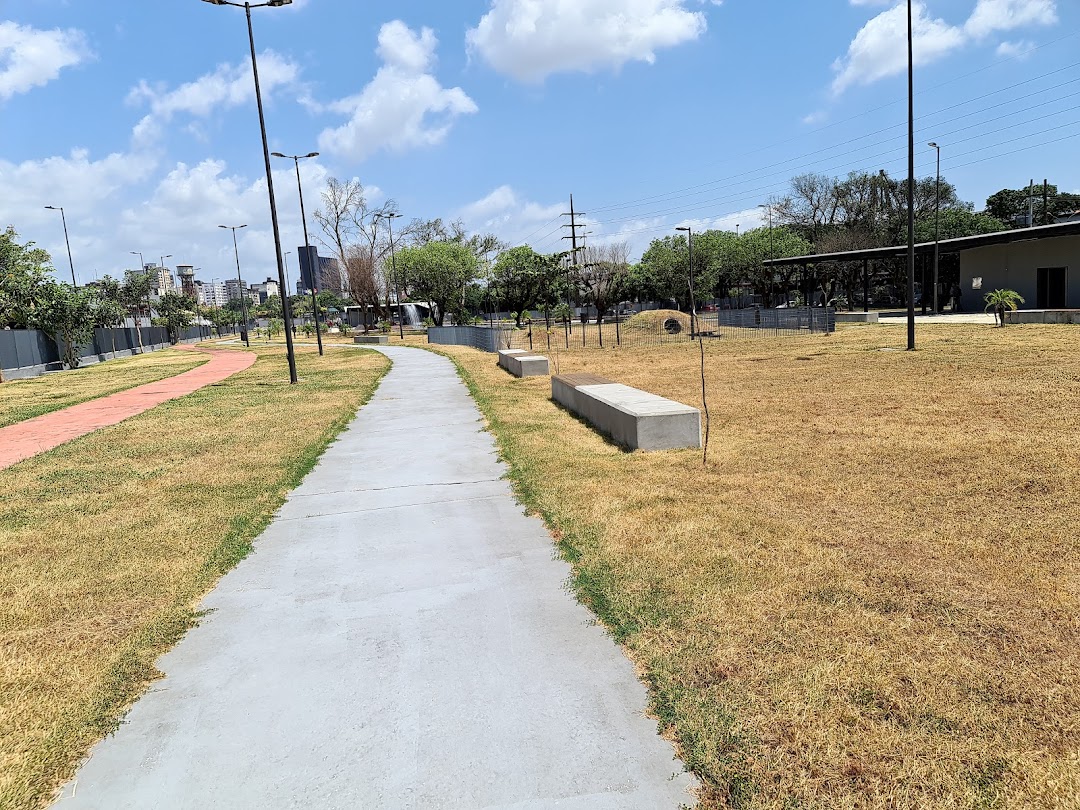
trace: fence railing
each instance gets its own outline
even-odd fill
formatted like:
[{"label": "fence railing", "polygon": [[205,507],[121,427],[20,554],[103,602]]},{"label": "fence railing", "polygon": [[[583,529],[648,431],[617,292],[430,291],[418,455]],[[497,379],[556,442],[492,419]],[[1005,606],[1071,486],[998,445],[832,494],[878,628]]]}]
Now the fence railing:
[{"label": "fence railing", "polygon": [[835,310],[818,308],[777,309],[726,310],[699,314],[694,318],[685,313],[648,311],[633,316],[583,324],[579,321],[534,321],[519,329],[508,326],[480,327],[456,327],[460,329],[474,329],[486,334],[458,342],[430,337],[432,330],[428,330],[431,343],[455,343],[491,351],[508,348],[532,351],[546,351],[555,348],[643,347],[687,343],[697,339],[699,334],[706,339],[749,339],[780,336],[792,336],[835,332]]}]

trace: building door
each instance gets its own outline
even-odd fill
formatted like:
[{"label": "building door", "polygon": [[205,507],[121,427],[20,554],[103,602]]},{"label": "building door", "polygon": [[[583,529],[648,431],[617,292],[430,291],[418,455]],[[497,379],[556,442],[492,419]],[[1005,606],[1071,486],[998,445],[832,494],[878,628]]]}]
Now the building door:
[{"label": "building door", "polygon": [[1037,309],[1063,309],[1067,307],[1067,268],[1063,267],[1039,268],[1037,272]]}]

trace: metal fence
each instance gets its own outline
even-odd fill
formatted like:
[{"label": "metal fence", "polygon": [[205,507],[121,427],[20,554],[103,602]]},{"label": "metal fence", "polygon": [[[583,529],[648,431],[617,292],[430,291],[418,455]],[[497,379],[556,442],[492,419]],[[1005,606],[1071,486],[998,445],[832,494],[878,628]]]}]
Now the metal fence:
[{"label": "metal fence", "polygon": [[653,313],[651,317],[633,316],[629,318],[611,319],[600,324],[556,321],[535,321],[518,330],[510,327],[478,328],[488,332],[498,341],[494,349],[474,343],[465,343],[489,351],[508,348],[532,351],[547,351],[553,347],[560,348],[649,347],[693,342],[700,335],[706,339],[745,339],[830,333],[835,331],[835,310],[818,308],[728,310],[699,314],[694,320],[686,313]]},{"label": "metal fence", "polygon": [[[0,367],[6,380],[24,379],[62,368],[62,347],[45,333],[38,330],[0,330]],[[161,327],[141,327],[138,332],[133,326],[127,328],[95,329],[92,341],[80,349],[80,365],[87,365],[119,357],[130,356],[139,352],[141,334],[143,351],[156,351],[171,345],[167,328]],[[234,334],[235,330],[193,327],[185,331],[179,338],[183,341],[204,340],[219,335]]]}]

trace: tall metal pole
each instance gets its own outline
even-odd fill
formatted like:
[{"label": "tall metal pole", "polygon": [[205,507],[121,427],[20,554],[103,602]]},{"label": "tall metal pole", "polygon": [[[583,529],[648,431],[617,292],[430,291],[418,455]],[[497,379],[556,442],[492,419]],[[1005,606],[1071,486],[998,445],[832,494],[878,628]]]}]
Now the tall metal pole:
[{"label": "tall metal pole", "polygon": [[239,286],[242,309],[243,323],[243,327],[242,332],[244,340],[246,346],[250,348],[249,327],[248,313],[246,304],[247,296],[244,287],[241,272],[236,231],[247,226],[243,225],[240,226],[218,226],[232,230],[237,271],[237,278]]},{"label": "tall metal pole", "polygon": [[[302,183],[299,168],[299,160],[304,159],[318,157],[319,153],[313,152],[303,156],[288,156],[278,152],[273,152],[274,157],[293,159],[296,171],[305,243],[305,254],[308,260],[311,277],[311,294],[317,339],[320,357],[324,354],[323,344],[319,322],[317,297],[318,291],[318,269],[311,264],[310,244],[306,222],[306,214],[302,188]],[[302,260],[300,264],[302,278]]]},{"label": "tall metal pole", "polygon": [[77,285],[73,263],[72,254],[68,230],[66,223],[66,215],[63,207],[49,206],[44,207],[49,210],[59,210],[61,214],[66,246],[69,259],[69,265],[72,277],[73,289],[77,289]]},{"label": "tall metal pole", "polygon": [[298,379],[292,333],[292,319],[290,310],[287,286],[284,269],[280,231],[278,220],[265,118],[258,73],[256,52],[251,13],[251,2],[245,2],[244,6],[247,20],[256,96],[262,141],[275,246],[275,254],[279,278],[282,289],[282,306],[290,379],[291,384],[297,383]]},{"label": "tall metal pole", "polygon": [[915,333],[915,226],[914,193],[915,176],[914,115],[913,40],[913,0],[908,0],[907,5],[908,29],[908,184],[907,192],[908,238],[908,281],[907,348],[910,352],[916,348]]},{"label": "tall metal pole", "polygon": [[936,199],[935,224],[935,247],[933,281],[934,286],[933,295],[933,308],[934,314],[940,313],[939,302],[939,276],[940,254],[940,224],[941,202],[941,147],[936,142],[929,144],[936,150],[937,158]]},{"label": "tall metal pole", "polygon": [[403,308],[401,298],[400,283],[396,269],[396,258],[393,238],[392,225],[392,220],[400,215],[393,213],[386,216],[388,223],[391,252],[392,266],[392,270],[395,281],[395,294],[398,306],[399,324],[399,336],[402,342],[404,338],[403,331]]},{"label": "tall metal pole", "polygon": [[685,227],[677,227],[676,231],[685,231],[688,235],[689,282],[691,313],[691,338],[695,337],[697,333],[696,320],[696,308],[693,259],[692,241],[693,235],[691,226]]}]

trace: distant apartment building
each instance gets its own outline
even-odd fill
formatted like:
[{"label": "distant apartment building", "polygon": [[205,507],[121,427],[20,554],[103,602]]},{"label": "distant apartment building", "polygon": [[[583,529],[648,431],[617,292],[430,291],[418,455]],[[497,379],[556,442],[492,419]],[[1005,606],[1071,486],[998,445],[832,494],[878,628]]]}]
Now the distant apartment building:
[{"label": "distant apartment building", "polygon": [[251,285],[250,290],[253,294],[251,299],[257,303],[264,303],[269,297],[280,296],[280,286],[278,282],[268,278],[265,282]]},{"label": "distant apartment building", "polygon": [[224,282],[227,298],[230,301],[238,300],[246,293],[248,289],[245,283],[238,279],[231,279]]},{"label": "distant apartment building", "polygon": [[196,281],[197,297],[198,302],[201,306],[214,307],[224,307],[228,302],[228,298],[225,284],[215,281],[209,282]]}]

